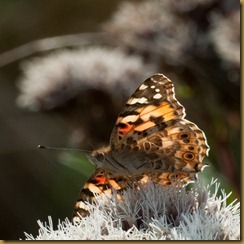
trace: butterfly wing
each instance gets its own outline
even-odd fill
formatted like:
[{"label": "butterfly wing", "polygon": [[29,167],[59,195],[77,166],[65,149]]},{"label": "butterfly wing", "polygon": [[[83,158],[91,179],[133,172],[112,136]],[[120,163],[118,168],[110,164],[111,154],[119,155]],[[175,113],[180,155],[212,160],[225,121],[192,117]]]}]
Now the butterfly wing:
[{"label": "butterfly wing", "polygon": [[114,190],[118,191],[123,189],[126,187],[126,183],[124,178],[122,177],[112,177],[109,173],[104,170],[100,169],[96,169],[95,171],[90,177],[80,192],[76,203],[75,206],[73,214],[73,220],[74,222],[79,221],[81,217],[85,217],[89,215],[89,209],[86,203],[88,202],[92,202],[95,198],[95,194],[98,194],[102,196],[106,199],[108,197],[110,199],[113,191]]},{"label": "butterfly wing", "polygon": [[124,108],[121,112],[114,127],[110,140],[110,144],[114,158],[119,162],[122,157],[124,163],[129,163],[133,165],[124,165],[127,167],[132,167],[131,171],[143,172],[155,176],[156,180],[164,185],[180,181],[185,183],[195,180],[197,172],[202,170],[205,165],[202,161],[208,152],[208,147],[204,133],[194,124],[184,119],[185,115],[184,108],[175,98],[174,87],[171,81],[162,74],[156,74],[149,78],[138,88],[127,102]]},{"label": "butterfly wing", "polygon": [[[135,171],[134,178],[140,182],[144,182],[149,178],[162,185],[178,184],[179,182],[183,184],[195,180],[197,172],[201,171],[205,165],[202,161],[207,154],[209,150],[204,133],[194,124],[184,119],[185,115],[184,108],[175,98],[174,87],[172,83],[168,78],[161,74],[156,74],[149,78],[138,88],[127,102],[120,114],[113,129],[110,140],[110,149],[113,159],[122,163],[129,163],[126,167],[130,168],[130,171]],[[87,201],[93,201],[95,193],[107,196],[111,195],[111,189],[120,190],[126,188],[126,176],[114,177],[103,169],[97,169],[89,179],[81,191],[75,207],[74,216],[74,220],[78,219],[82,216],[87,216],[89,212],[85,203]]]},{"label": "butterfly wing", "polygon": [[167,77],[162,74],[155,74],[142,83],[126,103],[118,118],[111,134],[110,142],[111,150],[121,148],[122,144],[126,143],[128,139],[136,136],[138,140],[144,137],[149,133],[152,134],[152,133],[163,129],[167,126],[167,122],[183,118],[185,115],[184,108],[175,98],[174,87],[171,81]]}]

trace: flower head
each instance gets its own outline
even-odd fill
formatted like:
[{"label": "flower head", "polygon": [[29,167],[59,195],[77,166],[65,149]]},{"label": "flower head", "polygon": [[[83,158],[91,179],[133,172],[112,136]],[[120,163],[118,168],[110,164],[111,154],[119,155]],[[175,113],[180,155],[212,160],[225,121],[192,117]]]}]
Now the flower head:
[{"label": "flower head", "polygon": [[165,61],[171,63],[177,63],[181,62],[187,58],[186,52],[187,48],[191,46],[196,34],[196,27],[193,22],[186,18],[182,18],[178,15],[174,14],[172,4],[167,0],[163,1],[157,0],[152,1],[134,2],[125,2],[121,4],[119,10],[115,13],[110,21],[103,25],[103,27],[106,31],[114,36],[118,37],[118,40],[128,46],[131,47],[140,52],[144,52],[152,54],[155,56],[163,56]]},{"label": "flower head", "polygon": [[[239,203],[235,201],[227,205],[227,200],[229,196],[222,189],[219,196],[217,195],[220,184],[213,180],[209,186],[204,187],[199,184],[194,188],[187,191],[186,188],[171,188],[163,189],[162,186],[150,183],[146,185],[142,185],[140,190],[129,188],[124,191],[124,198],[118,199],[115,193],[112,198],[105,201],[101,196],[97,196],[95,202],[86,204],[91,214],[74,224],[67,219],[63,222],[59,223],[57,230],[54,230],[51,218],[49,218],[49,224],[44,224],[38,221],[40,227],[39,234],[37,237],[25,233],[27,240],[236,240],[240,239],[240,218]],[[213,193],[209,190],[213,187],[214,189]]]},{"label": "flower head", "polygon": [[217,15],[212,16],[212,20],[213,20],[211,32],[210,34],[212,42],[214,45],[218,54],[219,54],[221,58],[230,64],[237,67],[240,67],[240,12],[241,11],[237,10],[228,14],[227,16]]},{"label": "flower head", "polygon": [[23,75],[19,83],[20,94],[17,101],[19,105],[33,110],[46,109],[51,109],[62,104],[68,100],[78,95],[80,91],[90,88],[94,88],[108,92],[112,97],[117,98],[129,93],[130,94],[134,88],[133,83],[140,82],[148,76],[156,71],[156,67],[152,65],[148,65],[144,64],[142,58],[126,54],[120,50],[114,50],[96,47],[98,48],[92,48],[77,50],[65,50],[52,53],[44,57],[35,58],[22,64]]}]

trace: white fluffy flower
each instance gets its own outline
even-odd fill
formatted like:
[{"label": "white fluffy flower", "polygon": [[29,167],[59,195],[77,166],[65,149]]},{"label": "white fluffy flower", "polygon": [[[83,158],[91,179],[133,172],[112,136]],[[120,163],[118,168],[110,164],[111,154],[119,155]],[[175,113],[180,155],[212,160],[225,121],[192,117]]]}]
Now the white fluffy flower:
[{"label": "white fluffy flower", "polygon": [[216,14],[212,16],[212,28],[210,34],[211,39],[216,49],[216,50],[222,59],[231,64],[237,66],[235,67],[240,67],[240,12],[241,11],[237,10],[230,13],[230,14],[226,16],[216,15]]},{"label": "white fluffy flower", "polygon": [[164,61],[175,65],[176,64],[183,62],[188,58],[186,50],[192,46],[197,33],[195,23],[188,18],[182,18],[173,12],[174,8],[171,1],[151,0],[153,1],[131,2],[124,2],[120,4],[118,10],[107,23],[103,25],[104,30],[118,38],[118,43],[123,43],[127,46],[131,47],[140,52],[150,54],[154,57],[163,57]]},{"label": "white fluffy flower", "polygon": [[[67,219],[54,228],[51,217],[49,217],[49,224],[38,221],[40,227],[39,233],[35,238],[33,235],[25,233],[27,240],[240,240],[240,206],[239,202],[234,201],[227,206],[227,200],[231,194],[226,195],[224,190],[219,191],[220,184],[213,180],[210,185],[206,187],[198,185],[194,188],[190,190],[173,188],[165,189],[158,185],[151,184],[145,185],[139,190],[127,189],[124,193],[124,200],[119,200],[114,196],[112,199],[105,202],[101,197],[97,196],[95,203],[86,203],[90,211],[90,216],[83,218],[78,222],[74,224]],[[210,188],[214,188],[212,194]]]},{"label": "white fluffy flower", "polygon": [[108,92],[114,98],[118,98],[125,94],[130,94],[134,88],[133,83],[140,82],[156,71],[156,67],[152,65],[144,64],[142,59],[138,56],[125,54],[123,51],[116,49],[108,49],[97,47],[77,50],[67,50],[57,51],[43,57],[31,59],[22,64],[23,75],[18,85],[21,92],[17,101],[19,105],[33,110],[46,109],[51,109],[59,105],[76,96],[82,90],[89,88],[99,89]]}]

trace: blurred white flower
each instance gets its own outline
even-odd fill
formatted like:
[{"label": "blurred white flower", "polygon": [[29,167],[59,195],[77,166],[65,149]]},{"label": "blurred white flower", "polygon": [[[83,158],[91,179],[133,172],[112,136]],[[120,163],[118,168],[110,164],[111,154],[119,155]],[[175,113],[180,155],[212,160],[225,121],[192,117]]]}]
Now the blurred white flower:
[{"label": "blurred white flower", "polygon": [[188,18],[182,18],[173,12],[173,8],[172,1],[166,0],[163,1],[159,0],[151,0],[153,1],[131,2],[123,2],[119,7],[118,11],[113,16],[110,21],[103,25],[103,29],[117,38],[120,43],[122,42],[129,47],[131,47],[140,52],[150,54],[157,57],[159,55],[164,57],[164,61],[174,64],[180,63],[188,58],[186,50],[191,47],[196,35],[196,25]]},{"label": "blurred white flower", "polygon": [[[95,202],[91,204],[87,202],[87,206],[90,210],[90,216],[83,218],[74,224],[67,219],[54,228],[51,217],[49,217],[49,223],[43,224],[40,220],[38,223],[40,227],[39,233],[35,238],[33,235],[25,233],[26,240],[240,240],[240,206],[239,202],[234,201],[228,205],[226,204],[230,194],[226,195],[224,190],[219,191],[220,184],[213,180],[206,188],[198,184],[191,190],[172,188],[164,189],[159,185],[155,185],[151,183],[142,186],[141,190],[127,189],[124,193],[124,200],[118,200],[115,195],[111,200],[104,201],[101,196],[97,196]],[[210,192],[213,187],[213,193]]]},{"label": "blurred white flower", "polygon": [[57,51],[43,57],[35,58],[25,62],[22,65],[23,76],[19,82],[18,86],[21,93],[17,100],[18,106],[26,107],[32,110],[47,109],[51,109],[59,105],[76,96],[82,90],[89,88],[93,88],[102,90],[108,92],[112,97],[117,99],[125,94],[129,94],[136,88],[136,84],[140,83],[149,76],[157,71],[156,67],[151,64],[144,64],[141,57],[133,55],[128,55],[117,49],[108,49],[96,47],[78,50],[67,50]]},{"label": "blurred white flower", "polygon": [[185,0],[183,1],[170,1],[170,3],[174,9],[180,12],[191,11],[198,7],[202,7],[211,5],[218,1],[219,0]]},{"label": "blurred white flower", "polygon": [[237,10],[232,12],[225,16],[214,14],[216,15],[212,15],[212,28],[210,34],[211,39],[217,51],[221,58],[230,64],[231,64],[239,68],[240,66],[240,12],[241,11]]}]

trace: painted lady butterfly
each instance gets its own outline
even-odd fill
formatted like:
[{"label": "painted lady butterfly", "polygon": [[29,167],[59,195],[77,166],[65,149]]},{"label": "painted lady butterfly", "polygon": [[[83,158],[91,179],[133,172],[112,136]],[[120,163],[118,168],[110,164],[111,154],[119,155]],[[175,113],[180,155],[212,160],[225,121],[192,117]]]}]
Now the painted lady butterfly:
[{"label": "painted lady butterfly", "polygon": [[126,103],[118,118],[111,135],[109,146],[92,152],[88,157],[92,160],[96,167],[95,171],[81,191],[75,207],[74,220],[79,219],[79,216],[87,216],[89,213],[86,208],[85,201],[90,200],[94,197],[93,193],[105,194],[107,195],[111,194],[111,189],[120,190],[125,188],[127,182],[145,182],[149,179],[154,182],[164,186],[177,185],[181,186],[196,180],[198,172],[202,171],[207,164],[202,162],[203,158],[208,154],[209,148],[204,133],[193,123],[185,119],[184,107],[175,99],[174,87],[171,81],[162,74],[156,74],[143,82]]}]

